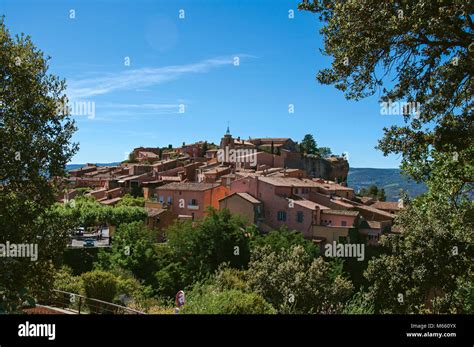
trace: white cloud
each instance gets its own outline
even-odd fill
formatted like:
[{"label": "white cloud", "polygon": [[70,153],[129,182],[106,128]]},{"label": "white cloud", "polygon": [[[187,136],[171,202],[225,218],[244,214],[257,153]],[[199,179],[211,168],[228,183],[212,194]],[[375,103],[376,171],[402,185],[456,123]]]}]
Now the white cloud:
[{"label": "white cloud", "polygon": [[[177,65],[154,68],[144,68],[124,71],[116,73],[110,73],[103,76],[69,81],[67,94],[70,100],[84,98],[111,93],[111,92],[123,90],[134,90],[175,80],[187,74],[204,73],[212,69],[226,65],[232,65],[234,56],[223,58],[215,58],[201,61],[197,63],[182,65]],[[241,57],[251,57],[248,55],[234,55]]]}]

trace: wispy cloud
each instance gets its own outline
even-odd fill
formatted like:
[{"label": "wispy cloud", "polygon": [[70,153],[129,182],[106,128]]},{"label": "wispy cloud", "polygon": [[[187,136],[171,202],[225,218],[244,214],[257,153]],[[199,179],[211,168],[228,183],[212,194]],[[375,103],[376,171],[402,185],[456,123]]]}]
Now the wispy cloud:
[{"label": "wispy cloud", "polygon": [[79,116],[75,119],[80,122],[94,120],[92,121],[113,122],[115,123],[120,122],[127,122],[133,120],[137,120],[143,117],[163,116],[177,114],[182,114],[185,109],[190,105],[191,102],[180,99],[176,102],[158,103],[116,103],[112,102],[98,103],[96,109],[96,116],[92,117],[93,118]]},{"label": "wispy cloud", "polygon": [[134,110],[138,109],[147,110],[159,111],[164,110],[174,109],[179,107],[179,104],[161,103],[152,103],[136,104],[114,103],[101,103],[100,106],[101,108],[112,109],[117,109]]},{"label": "wispy cloud", "polygon": [[[111,73],[101,76],[77,80],[70,80],[68,84],[68,97],[72,100],[106,94],[116,91],[125,90],[134,90],[175,80],[187,74],[206,73],[212,69],[227,65],[234,65],[234,56],[230,57],[220,57],[201,61],[196,63],[184,65],[177,65],[154,68],[150,67],[125,71],[116,73]],[[249,55],[241,55],[236,55],[240,58],[245,57],[252,57]]]}]

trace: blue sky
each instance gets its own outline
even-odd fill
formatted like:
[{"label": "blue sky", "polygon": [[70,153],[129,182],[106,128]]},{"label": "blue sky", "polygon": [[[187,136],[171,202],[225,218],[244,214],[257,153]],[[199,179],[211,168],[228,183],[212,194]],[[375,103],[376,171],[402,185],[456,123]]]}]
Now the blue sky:
[{"label": "blue sky", "polygon": [[[315,15],[296,11],[297,1],[271,0],[118,1],[109,0],[53,1],[0,0],[0,14],[4,14],[7,27],[15,34],[23,32],[31,36],[34,43],[51,58],[49,71],[66,79],[68,84],[68,95],[72,102],[84,101],[95,105],[95,116],[75,115],[78,128],[73,140],[80,143],[80,149],[71,163],[122,161],[132,148],[140,146],[164,146],[206,140],[218,143],[229,122],[232,135],[238,137],[290,137],[299,142],[305,134],[312,132],[319,146],[329,146],[337,155],[347,151],[351,167],[397,168],[401,159],[397,156],[386,157],[374,148],[382,134],[383,127],[401,123],[400,115],[382,116],[377,95],[358,102],[346,100],[343,94],[332,86],[320,85],[315,78],[317,70],[330,65],[331,60],[319,53],[323,41],[318,31],[320,25]],[[294,9],[294,19],[288,18],[290,9]],[[288,113],[290,104],[294,105],[294,113]],[[184,10],[184,19],[179,18],[180,10]],[[235,57],[239,57],[239,65],[234,65]],[[180,105],[184,105],[184,113],[180,113]],[[127,56],[131,64],[126,65]]]}]

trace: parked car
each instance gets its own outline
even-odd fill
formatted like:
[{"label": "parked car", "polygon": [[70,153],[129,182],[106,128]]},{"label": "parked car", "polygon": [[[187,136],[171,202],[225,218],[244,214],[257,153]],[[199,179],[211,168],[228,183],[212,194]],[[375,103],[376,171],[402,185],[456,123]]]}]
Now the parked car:
[{"label": "parked car", "polygon": [[86,247],[94,247],[94,240],[90,238],[87,238],[83,240],[83,246]]}]

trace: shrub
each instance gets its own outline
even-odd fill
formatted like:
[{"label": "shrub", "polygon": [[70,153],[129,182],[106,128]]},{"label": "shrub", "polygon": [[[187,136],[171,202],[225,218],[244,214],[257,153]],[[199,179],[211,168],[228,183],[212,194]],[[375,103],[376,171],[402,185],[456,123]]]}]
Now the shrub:
[{"label": "shrub", "polygon": [[[88,298],[92,298],[112,303],[117,293],[117,277],[111,273],[99,270],[93,270],[95,271],[88,272],[81,275],[82,280],[85,294]],[[88,305],[92,313],[98,313],[103,312],[104,308],[96,303],[89,301]]]},{"label": "shrub", "polygon": [[188,302],[181,312],[187,314],[273,314],[276,312],[272,307],[263,297],[256,293],[248,293],[234,289],[220,291],[211,286],[198,287],[194,289],[189,296]]}]

